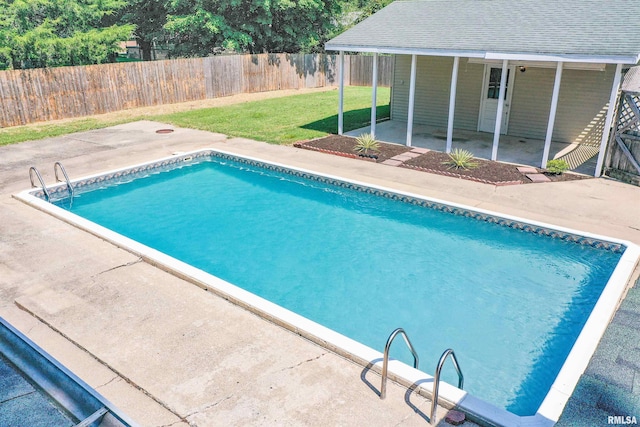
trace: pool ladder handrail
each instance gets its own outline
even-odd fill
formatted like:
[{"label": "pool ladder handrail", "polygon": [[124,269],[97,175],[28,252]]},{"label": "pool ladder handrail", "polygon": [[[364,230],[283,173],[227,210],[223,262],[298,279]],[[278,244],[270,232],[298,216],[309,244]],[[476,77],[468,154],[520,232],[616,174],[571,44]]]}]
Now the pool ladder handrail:
[{"label": "pool ladder handrail", "polygon": [[432,405],[429,419],[431,425],[435,424],[435,415],[437,406],[441,371],[446,360],[450,355],[458,376],[458,388],[462,390],[464,382],[464,377],[461,370],[453,349],[449,348],[442,354],[438,362],[433,381],[432,400]]},{"label": "pool ladder handrail", "polygon": [[70,196],[73,200],[74,194],[74,189],[69,178],[65,168],[64,167],[58,160],[54,164],[54,173],[56,181],[57,182],[64,182],[59,178],[58,174],[58,170],[62,171],[69,193]]},{"label": "pool ladder handrail", "polygon": [[387,341],[385,348],[383,357],[382,380],[380,391],[380,398],[385,400],[386,394],[386,387],[388,372],[388,363],[390,346],[397,335],[402,334],[404,340],[412,354],[414,358],[414,368],[418,369],[419,359],[416,351],[403,328],[397,328],[392,332]]},{"label": "pool ladder handrail", "polygon": [[32,188],[36,188],[37,186],[35,185],[34,178],[34,173],[36,174],[35,175],[38,179],[41,185],[41,187],[48,201],[50,200],[50,194],[46,186],[41,174],[35,166],[31,166],[29,170],[29,176]]}]

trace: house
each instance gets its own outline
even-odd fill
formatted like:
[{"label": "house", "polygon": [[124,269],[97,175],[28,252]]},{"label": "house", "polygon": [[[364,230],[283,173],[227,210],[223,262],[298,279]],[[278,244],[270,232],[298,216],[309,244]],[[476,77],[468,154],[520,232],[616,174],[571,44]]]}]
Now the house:
[{"label": "house", "polygon": [[[339,67],[343,67],[343,52],[362,52],[374,55],[374,96],[378,54],[391,54],[395,59],[391,101],[391,123],[401,124],[406,131],[405,145],[412,145],[414,126],[422,125],[443,130],[443,151],[449,152],[455,144],[454,132],[476,132],[489,137],[491,144],[490,158],[498,161],[501,139],[518,138],[540,152],[536,164],[544,168],[553,154],[552,143],[563,143],[569,150],[588,146],[597,158],[594,175],[600,176],[614,111],[622,74],[640,59],[640,27],[627,17],[640,16],[640,2],[625,0],[397,0],[362,22],[327,42],[325,50],[340,52]],[[338,133],[342,134],[343,91],[340,90],[339,123]],[[375,109],[373,104],[371,132],[376,134]],[[344,80],[339,72],[340,89]]]}]

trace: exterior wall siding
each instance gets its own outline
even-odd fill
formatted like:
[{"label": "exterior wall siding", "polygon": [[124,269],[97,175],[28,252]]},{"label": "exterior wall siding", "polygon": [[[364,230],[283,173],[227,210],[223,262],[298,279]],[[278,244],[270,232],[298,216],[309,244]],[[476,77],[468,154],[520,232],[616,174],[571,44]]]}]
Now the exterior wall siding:
[{"label": "exterior wall siding", "polygon": [[392,120],[407,121],[408,111],[409,85],[411,62],[411,56],[407,55],[395,55],[395,59],[392,84],[391,99],[391,112],[390,112]]},{"label": "exterior wall siding", "polygon": [[[414,123],[436,126],[446,126],[448,111],[448,103],[450,87],[450,81],[453,59],[449,58],[418,56],[417,61],[416,86],[415,92]],[[396,69],[394,75],[394,100],[393,104],[394,110],[392,114],[395,119],[406,121],[408,114],[408,106],[410,79],[411,55],[398,55],[396,62]]]},{"label": "exterior wall siding", "polygon": [[[604,71],[596,71],[565,69],[562,76],[559,99],[553,135],[555,141],[599,144],[615,67],[609,64]],[[509,121],[509,135],[537,139],[545,139],[556,68],[540,68],[528,67],[524,73],[516,71],[513,82],[513,91]],[[417,64],[414,123],[446,128],[447,122],[450,85],[453,57],[419,57]],[[465,58],[460,58],[454,128],[475,131],[477,130],[484,71],[484,64],[471,63]],[[392,96],[392,119],[407,121],[411,55],[396,55]]]},{"label": "exterior wall siding", "polygon": [[454,128],[475,131],[477,130],[484,74],[484,64],[479,64],[469,63],[467,58],[461,58],[459,66],[457,87],[456,94],[456,104],[454,120]]},{"label": "exterior wall siding", "polygon": [[555,76],[555,69],[539,68],[528,67],[524,73],[520,72],[516,69],[510,112],[508,134],[514,136],[518,136],[536,139],[545,139]]},{"label": "exterior wall siding", "polygon": [[553,139],[559,141],[594,144],[599,146],[606,115],[607,107],[615,73],[616,65],[608,65],[604,71],[564,70],[561,82],[559,100],[553,135]]},{"label": "exterior wall siding", "polygon": [[[593,71],[565,69],[562,75],[558,105],[552,140],[571,143],[575,142],[599,144],[608,101],[615,71],[615,66],[607,66],[605,71]],[[555,69],[541,68],[527,68],[526,73],[517,73],[514,89],[509,122],[509,135],[540,139],[545,138],[555,75]]]},{"label": "exterior wall siding", "polygon": [[[419,56],[417,62],[414,123],[446,128],[447,124],[451,76],[453,65],[453,58],[445,57],[429,57]],[[484,66],[480,64],[469,64],[465,58],[461,58],[458,75],[458,85],[456,95],[456,106],[454,124],[456,128],[476,131],[477,127],[478,115]],[[407,121],[411,59],[411,55],[396,55],[393,83],[391,117],[395,120]]]}]

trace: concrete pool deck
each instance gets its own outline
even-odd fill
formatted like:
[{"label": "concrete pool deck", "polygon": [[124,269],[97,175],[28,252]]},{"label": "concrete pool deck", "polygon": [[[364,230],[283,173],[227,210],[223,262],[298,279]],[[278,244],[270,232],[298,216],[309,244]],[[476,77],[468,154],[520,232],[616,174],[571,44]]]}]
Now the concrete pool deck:
[{"label": "concrete pool deck", "polygon": [[[405,389],[390,383],[387,400],[381,401],[367,383],[379,388],[379,376],[182,280],[139,260],[133,255],[11,198],[14,194],[29,187],[28,167],[37,166],[48,183],[53,183],[53,162],[62,161],[72,178],[159,158],[178,152],[210,147],[317,171],[585,231],[640,242],[640,188],[605,179],[499,187],[302,150],[186,129],[160,135],[154,131],[168,126],[151,122],[136,123],[0,148],[0,315],[61,361],[131,417],[144,425],[394,425],[426,425],[425,418],[410,405],[428,414],[431,402],[413,393],[405,403]],[[640,365],[637,361],[637,335],[628,340],[613,322],[583,379],[591,375],[596,379],[580,384],[568,407],[576,412],[566,425],[579,425],[577,416],[588,414],[607,426],[606,415],[640,415],[636,405],[640,391]],[[638,332],[640,325],[640,299],[636,288],[631,290],[615,319],[622,315],[622,325]],[[622,390],[607,408],[595,394],[602,389],[597,381]],[[627,368],[619,382],[605,376],[617,365]],[[427,366],[437,361],[422,361]]]}]

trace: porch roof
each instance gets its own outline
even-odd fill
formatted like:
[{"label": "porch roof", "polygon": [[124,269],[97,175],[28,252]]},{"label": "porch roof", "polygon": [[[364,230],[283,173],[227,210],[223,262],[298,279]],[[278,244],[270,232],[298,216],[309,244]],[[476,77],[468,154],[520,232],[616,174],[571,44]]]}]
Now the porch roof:
[{"label": "porch roof", "polygon": [[640,15],[640,1],[618,0],[483,0],[396,0],[388,6],[326,43],[325,50],[470,57],[494,59],[637,64],[640,59],[640,27],[627,20]]}]

